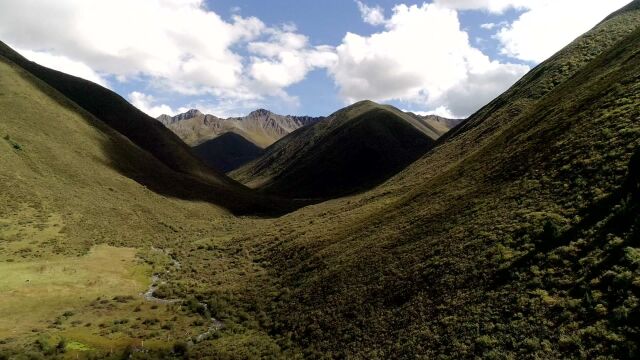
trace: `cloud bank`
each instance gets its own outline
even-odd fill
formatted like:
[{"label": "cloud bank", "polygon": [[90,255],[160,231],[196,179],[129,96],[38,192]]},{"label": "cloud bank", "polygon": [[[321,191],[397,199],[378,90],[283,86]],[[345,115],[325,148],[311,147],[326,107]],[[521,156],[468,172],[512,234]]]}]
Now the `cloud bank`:
[{"label": "cloud bank", "polygon": [[[143,85],[128,94],[130,101],[149,114],[180,111],[156,100],[174,94],[179,98],[194,97],[193,103],[229,114],[261,102],[277,101],[296,105],[299,99],[288,93],[288,88],[305,80],[310,71],[324,69],[345,103],[366,99],[403,102],[408,108],[433,111],[458,117],[467,116],[508,88],[534,65],[548,57],[610,13],[630,0],[440,0],[411,6],[399,4],[390,9],[390,16],[385,18],[385,9],[371,1],[357,0],[352,3],[364,22],[375,27],[372,34],[346,33],[339,44],[316,45],[308,36],[298,32],[294,25],[267,25],[257,17],[241,17],[239,9],[227,20],[206,7],[204,0],[5,0],[0,3],[0,38],[16,48],[28,58],[47,66],[108,86],[118,83]],[[485,32],[491,32],[503,57],[499,60],[491,58],[470,43],[468,31],[460,25],[459,11],[480,11],[495,15],[516,9],[516,19],[509,22],[478,24]],[[199,103],[203,97],[212,99],[208,105]]]}]

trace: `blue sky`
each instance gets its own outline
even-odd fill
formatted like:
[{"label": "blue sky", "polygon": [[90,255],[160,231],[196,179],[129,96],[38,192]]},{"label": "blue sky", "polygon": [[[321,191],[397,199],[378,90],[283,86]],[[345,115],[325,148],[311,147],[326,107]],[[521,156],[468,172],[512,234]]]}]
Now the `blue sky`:
[{"label": "blue sky", "polygon": [[[152,116],[162,113],[174,114],[195,107],[218,116],[233,116],[245,114],[259,107],[286,114],[326,115],[355,101],[366,99],[392,104],[405,110],[456,117],[467,116],[505,90],[534,66],[590,28],[611,12],[626,4],[629,0],[455,0],[408,1],[396,0],[234,0],[56,0],[5,0],[0,5],[0,38],[34,61],[99,83],[112,89]],[[569,19],[564,14],[578,6],[582,10]],[[42,21],[41,14],[48,14],[47,21]]]}]

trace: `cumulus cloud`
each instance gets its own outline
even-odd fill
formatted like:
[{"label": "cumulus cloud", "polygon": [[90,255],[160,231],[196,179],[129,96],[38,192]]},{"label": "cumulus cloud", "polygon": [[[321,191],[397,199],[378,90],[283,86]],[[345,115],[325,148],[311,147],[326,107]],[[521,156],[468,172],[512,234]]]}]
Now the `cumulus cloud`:
[{"label": "cumulus cloud", "polygon": [[230,46],[239,41],[256,37],[265,26],[259,19],[235,16],[232,22],[225,22],[218,15],[203,8],[202,1],[194,0],[183,1],[169,0],[148,1],[134,0],[87,1],[79,0],[60,0],[55,2],[42,0],[18,0],[0,2],[0,36],[18,46],[55,54],[61,54],[86,64],[99,71],[122,76],[133,76],[141,74],[159,78],[166,78],[176,82],[196,82],[210,87],[227,88],[236,86],[241,80],[242,68],[241,57],[229,50]]},{"label": "cumulus cloud", "polygon": [[362,1],[356,0],[356,2],[360,11],[362,18],[364,22],[374,26],[381,25],[385,23],[384,9],[379,6],[375,6],[371,7],[363,3]]},{"label": "cumulus cloud", "polygon": [[515,64],[501,64],[493,61],[487,68],[477,72],[471,71],[465,80],[452,87],[437,99],[433,102],[445,104],[436,112],[443,113],[449,113],[455,117],[467,116],[471,114],[488,103],[504,91],[522,77],[529,69],[527,66]]},{"label": "cumulus cloud", "polygon": [[81,62],[75,61],[64,56],[53,55],[45,52],[41,52],[19,49],[15,49],[26,58],[43,66],[53,69],[78,77],[88,80],[103,86],[108,87],[108,81],[102,76],[96,72],[87,65]]},{"label": "cumulus cloud", "polygon": [[321,46],[311,47],[306,36],[288,31],[292,28],[286,28],[282,30],[273,30],[268,41],[253,42],[248,45],[248,51],[260,57],[253,57],[249,70],[253,79],[270,91],[276,91],[303,80],[308,72],[316,68],[325,68],[330,67],[338,60],[331,46]]},{"label": "cumulus cloud", "polygon": [[[348,33],[337,48],[338,61],[330,70],[346,102],[368,99],[383,101],[397,100],[412,104],[417,104],[459,117],[468,115],[486,102],[505,90],[528,70],[526,65],[506,64],[491,60],[479,50],[470,45],[468,34],[462,30],[455,10],[438,5],[426,3],[420,6],[399,5],[394,7],[392,17],[385,21],[385,30],[368,36]],[[407,39],[420,39],[419,45]],[[472,93],[477,90],[483,94]]]},{"label": "cumulus cloud", "polygon": [[496,35],[502,46],[502,53],[521,60],[533,62],[541,62],[549,57],[580,35],[594,26],[607,15],[627,4],[631,1],[629,0],[528,0],[525,5],[528,10],[521,14],[517,20],[510,24],[501,28]]},{"label": "cumulus cloud", "polygon": [[176,113],[169,105],[163,104],[158,104],[154,96],[145,94],[137,91],[132,91],[128,96],[129,102],[140,110],[153,117],[157,117],[164,114],[172,115]]},{"label": "cumulus cloud", "polygon": [[[256,17],[243,17],[237,8],[227,20],[205,7],[205,0],[0,0],[0,38],[20,49],[25,56],[44,65],[108,86],[107,77],[111,76],[122,83],[134,79],[145,83],[145,89],[166,100],[168,94],[178,94],[195,104],[228,114],[258,104],[279,103],[294,106],[299,100],[287,93],[288,87],[304,80],[313,69],[326,69],[346,103],[366,99],[404,102],[407,107],[426,109],[457,117],[466,116],[506,89],[528,70],[528,66],[493,60],[471,45],[468,34],[461,27],[458,17],[459,10],[479,10],[498,14],[510,9],[518,9],[520,15],[511,23],[497,22],[478,25],[483,29],[493,31],[503,54],[519,61],[540,62],[611,12],[631,0],[439,0],[414,6],[396,5],[390,17],[385,17],[385,8],[361,0],[355,1],[364,22],[378,27],[372,35],[347,33],[338,46],[316,46],[292,24],[268,26]],[[139,92],[131,92],[128,99],[150,115],[180,111],[160,102],[154,96]],[[206,97],[215,100],[195,103],[190,99]]]},{"label": "cumulus cloud", "polygon": [[[306,37],[295,33],[295,27],[288,25],[280,29],[269,28],[257,17],[243,17],[237,14],[226,20],[204,6],[204,0],[98,0],[94,1],[74,0],[9,0],[0,2],[0,38],[21,48],[34,50],[28,55],[36,58],[45,65],[82,76],[102,84],[107,84],[98,74],[109,74],[123,82],[138,78],[149,79],[156,91],[172,92],[187,95],[209,95],[217,97],[220,102],[235,100],[240,102],[274,95],[290,99],[284,88],[303,79],[308,71],[327,62],[330,55],[325,47],[311,47]],[[254,53],[250,61],[236,51],[249,45]],[[138,95],[138,104],[144,104]],[[292,69],[291,74],[282,69]]]}]

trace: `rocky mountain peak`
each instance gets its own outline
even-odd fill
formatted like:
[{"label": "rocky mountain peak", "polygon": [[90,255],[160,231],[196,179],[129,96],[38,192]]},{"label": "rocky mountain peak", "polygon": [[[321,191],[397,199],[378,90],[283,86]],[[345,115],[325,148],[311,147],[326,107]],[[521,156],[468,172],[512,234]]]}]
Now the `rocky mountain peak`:
[{"label": "rocky mountain peak", "polygon": [[204,115],[203,113],[196,109],[191,109],[186,112],[175,116],[174,117],[175,120],[180,120],[193,118],[199,116]]},{"label": "rocky mountain peak", "polygon": [[271,111],[261,108],[251,112],[247,117],[257,117],[268,116],[274,113],[271,112]]}]

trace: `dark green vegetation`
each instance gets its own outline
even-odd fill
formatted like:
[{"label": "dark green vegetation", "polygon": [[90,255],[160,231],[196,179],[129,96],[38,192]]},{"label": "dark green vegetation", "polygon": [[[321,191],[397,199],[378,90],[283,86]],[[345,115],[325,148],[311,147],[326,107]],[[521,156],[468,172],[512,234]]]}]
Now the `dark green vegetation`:
[{"label": "dark green vegetation", "polygon": [[[143,187],[110,166],[114,154],[104,152],[104,144],[123,149],[120,160],[164,170],[155,158],[99,122],[15,65],[0,61],[0,154],[0,272],[12,275],[0,278],[0,289],[10,289],[12,296],[0,291],[0,353],[20,358],[57,357],[208,358],[225,359],[268,358],[493,358],[498,359],[543,358],[639,358],[640,327],[640,1],[636,1],[532,71],[515,86],[436,142],[435,147],[396,176],[367,192],[310,206],[275,219],[237,218],[208,203],[166,197]],[[151,302],[134,293],[146,290],[152,270],[161,278],[154,295],[176,303]],[[21,319],[14,331],[4,319],[7,314]],[[40,301],[40,289],[47,289],[55,301]],[[225,325],[212,331],[211,317]],[[86,291],[91,297],[68,296]]]},{"label": "dark green vegetation", "polygon": [[273,315],[272,320],[283,339],[301,345],[308,357],[411,358],[418,354],[428,358],[562,358],[638,358],[640,275],[638,259],[638,221],[637,182],[637,161],[629,160],[640,144],[640,11],[631,9],[607,21],[528,74],[509,91],[478,112],[428,154],[383,185],[363,195],[307,208],[277,220],[271,233],[249,234],[244,241],[255,243],[255,254],[272,272],[274,286],[281,292],[261,305]]},{"label": "dark green vegetation", "polygon": [[234,178],[250,186],[266,192],[293,198],[329,198],[347,194],[373,187],[395,174],[424,154],[432,147],[439,135],[428,123],[404,113],[390,106],[384,106],[368,101],[363,101],[341,110],[333,114],[326,119],[296,131],[267,148],[264,155],[230,174]]},{"label": "dark green vegetation", "polygon": [[264,150],[236,133],[229,132],[221,135],[213,139],[193,147],[194,153],[202,159],[209,166],[222,172],[228,172],[237,168],[257,158],[262,154]]}]

